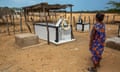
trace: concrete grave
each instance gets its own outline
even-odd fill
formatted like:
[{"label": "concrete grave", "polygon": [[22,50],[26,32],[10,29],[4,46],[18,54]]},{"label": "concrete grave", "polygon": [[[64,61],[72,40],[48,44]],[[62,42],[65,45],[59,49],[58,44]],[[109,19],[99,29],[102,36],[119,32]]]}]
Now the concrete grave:
[{"label": "concrete grave", "polygon": [[19,34],[15,35],[15,42],[18,46],[23,47],[34,45],[39,43],[39,39],[37,35],[29,33],[21,33],[23,34]]},{"label": "concrete grave", "polygon": [[[50,42],[54,43],[55,44],[60,44],[73,41],[76,40],[72,38],[72,33],[71,29],[72,29],[70,25],[70,24],[67,23],[67,20],[63,19],[65,18],[60,18],[57,22],[56,24],[50,23],[48,23],[49,32],[50,38]],[[35,25],[34,23],[35,30],[35,34],[38,35],[39,38],[45,40],[47,40],[47,36],[46,23],[36,23]]]},{"label": "concrete grave", "polygon": [[108,38],[106,41],[106,46],[112,48],[119,50],[120,50],[120,37],[111,37],[113,38]]}]

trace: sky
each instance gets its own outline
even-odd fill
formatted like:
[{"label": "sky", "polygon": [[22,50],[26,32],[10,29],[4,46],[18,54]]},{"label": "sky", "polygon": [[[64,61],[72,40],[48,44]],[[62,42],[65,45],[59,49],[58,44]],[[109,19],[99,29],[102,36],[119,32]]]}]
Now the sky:
[{"label": "sky", "polygon": [[[109,3],[107,2],[111,0],[0,0],[0,7],[6,7],[4,6],[11,7],[21,7],[37,4],[43,2],[48,2],[50,4],[57,4],[55,3],[60,4],[73,4],[74,5],[73,10],[74,11],[86,11],[90,10],[88,11],[97,10],[105,10],[107,6],[108,7],[109,6],[105,3]],[[120,0],[112,0],[115,1],[120,2]]]}]

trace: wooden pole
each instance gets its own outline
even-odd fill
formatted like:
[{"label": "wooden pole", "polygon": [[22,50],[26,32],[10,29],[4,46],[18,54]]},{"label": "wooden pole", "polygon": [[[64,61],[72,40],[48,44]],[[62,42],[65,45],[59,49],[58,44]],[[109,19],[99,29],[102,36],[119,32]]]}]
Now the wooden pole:
[{"label": "wooden pole", "polygon": [[20,13],[20,31],[23,32],[22,25],[22,13]]},{"label": "wooden pole", "polygon": [[89,24],[89,30],[90,32],[91,25],[90,16],[88,16]]},{"label": "wooden pole", "polygon": [[33,15],[33,18],[31,19],[32,21],[33,32],[35,33],[35,26],[34,28],[35,21],[35,17],[34,19],[35,15],[33,12],[33,10],[31,11]]},{"label": "wooden pole", "polygon": [[94,15],[93,17],[93,25],[94,23]]},{"label": "wooden pole", "polygon": [[24,10],[24,17],[23,15],[25,23],[26,25],[26,18],[27,20],[26,16],[26,12]]},{"label": "wooden pole", "polygon": [[115,20],[115,15],[113,15],[113,24]]},{"label": "wooden pole", "polygon": [[14,33],[15,35],[15,21],[14,23],[15,19],[14,21],[14,14],[12,18],[13,20],[12,19],[13,23],[12,21],[13,25]]},{"label": "wooden pole", "polygon": [[6,16],[6,20],[7,30],[9,36],[10,34],[9,27],[8,16]]},{"label": "wooden pole", "polygon": [[84,16],[84,24],[86,21],[86,16]]},{"label": "wooden pole", "polygon": [[76,27],[75,15],[74,17],[73,15],[73,19],[74,27]]},{"label": "wooden pole", "polygon": [[31,14],[32,14],[31,18],[33,31],[35,34],[34,27],[34,19],[35,21],[34,16],[34,12],[31,7]]},{"label": "wooden pole", "polygon": [[[68,21],[70,25],[70,17],[68,15]],[[61,17],[60,16],[60,18],[61,18]]]},{"label": "wooden pole", "polygon": [[57,16],[55,11],[55,23],[57,20]]},{"label": "wooden pole", "polygon": [[12,14],[10,14],[9,17],[9,25],[12,25]]},{"label": "wooden pole", "polygon": [[118,37],[120,37],[120,23],[117,25],[119,25],[118,28]]},{"label": "wooden pole", "polygon": [[39,22],[40,20],[40,10],[39,12]]},{"label": "wooden pole", "polygon": [[107,23],[108,25],[108,20],[109,16],[107,16]]},{"label": "wooden pole", "polygon": [[30,32],[31,33],[32,33],[31,29],[29,25],[26,20],[27,19],[26,14],[26,10],[24,14],[25,22],[25,23],[27,27]]},{"label": "wooden pole", "polygon": [[47,40],[49,46],[50,43],[49,37],[49,33],[48,22],[46,12],[46,8],[43,8],[45,18],[47,27],[46,26],[47,32]]},{"label": "wooden pole", "polygon": [[25,19],[25,23],[30,33],[32,33],[32,31],[29,25],[26,20],[26,14],[24,14]]},{"label": "wooden pole", "polygon": [[89,25],[91,23],[90,20],[90,16],[88,16]]},{"label": "wooden pole", "polygon": [[66,14],[66,10],[65,13],[65,19],[67,15]]},{"label": "wooden pole", "polygon": [[73,30],[72,23],[72,6],[70,6],[70,16],[71,18],[70,18],[71,30],[71,39],[74,39]]}]

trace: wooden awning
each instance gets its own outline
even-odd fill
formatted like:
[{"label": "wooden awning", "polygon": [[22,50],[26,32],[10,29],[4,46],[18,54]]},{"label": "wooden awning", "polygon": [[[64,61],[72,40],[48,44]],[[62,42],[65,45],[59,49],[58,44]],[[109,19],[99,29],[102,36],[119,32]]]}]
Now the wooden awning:
[{"label": "wooden awning", "polygon": [[47,10],[45,11],[52,10],[64,9],[68,7],[72,7],[74,5],[70,4],[52,4],[44,3],[40,3],[38,4],[37,4],[29,6],[23,7],[24,10],[31,12],[31,11],[34,12],[43,11],[43,9]]}]

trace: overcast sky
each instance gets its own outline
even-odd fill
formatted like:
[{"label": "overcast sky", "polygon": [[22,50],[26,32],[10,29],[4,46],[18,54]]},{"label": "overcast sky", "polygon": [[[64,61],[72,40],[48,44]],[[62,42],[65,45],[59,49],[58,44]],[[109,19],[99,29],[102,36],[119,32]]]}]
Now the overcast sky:
[{"label": "overcast sky", "polygon": [[[86,10],[84,11],[89,10],[103,10],[107,8],[104,8],[108,6],[106,3],[111,0],[0,0],[0,6],[5,7],[3,6],[14,7],[22,7],[31,5],[36,4],[42,2],[48,2],[50,4],[57,4],[55,3],[60,4],[73,4],[74,5],[73,10],[73,11],[77,11]],[[120,0],[113,0],[115,1],[119,1],[120,3]]]}]

